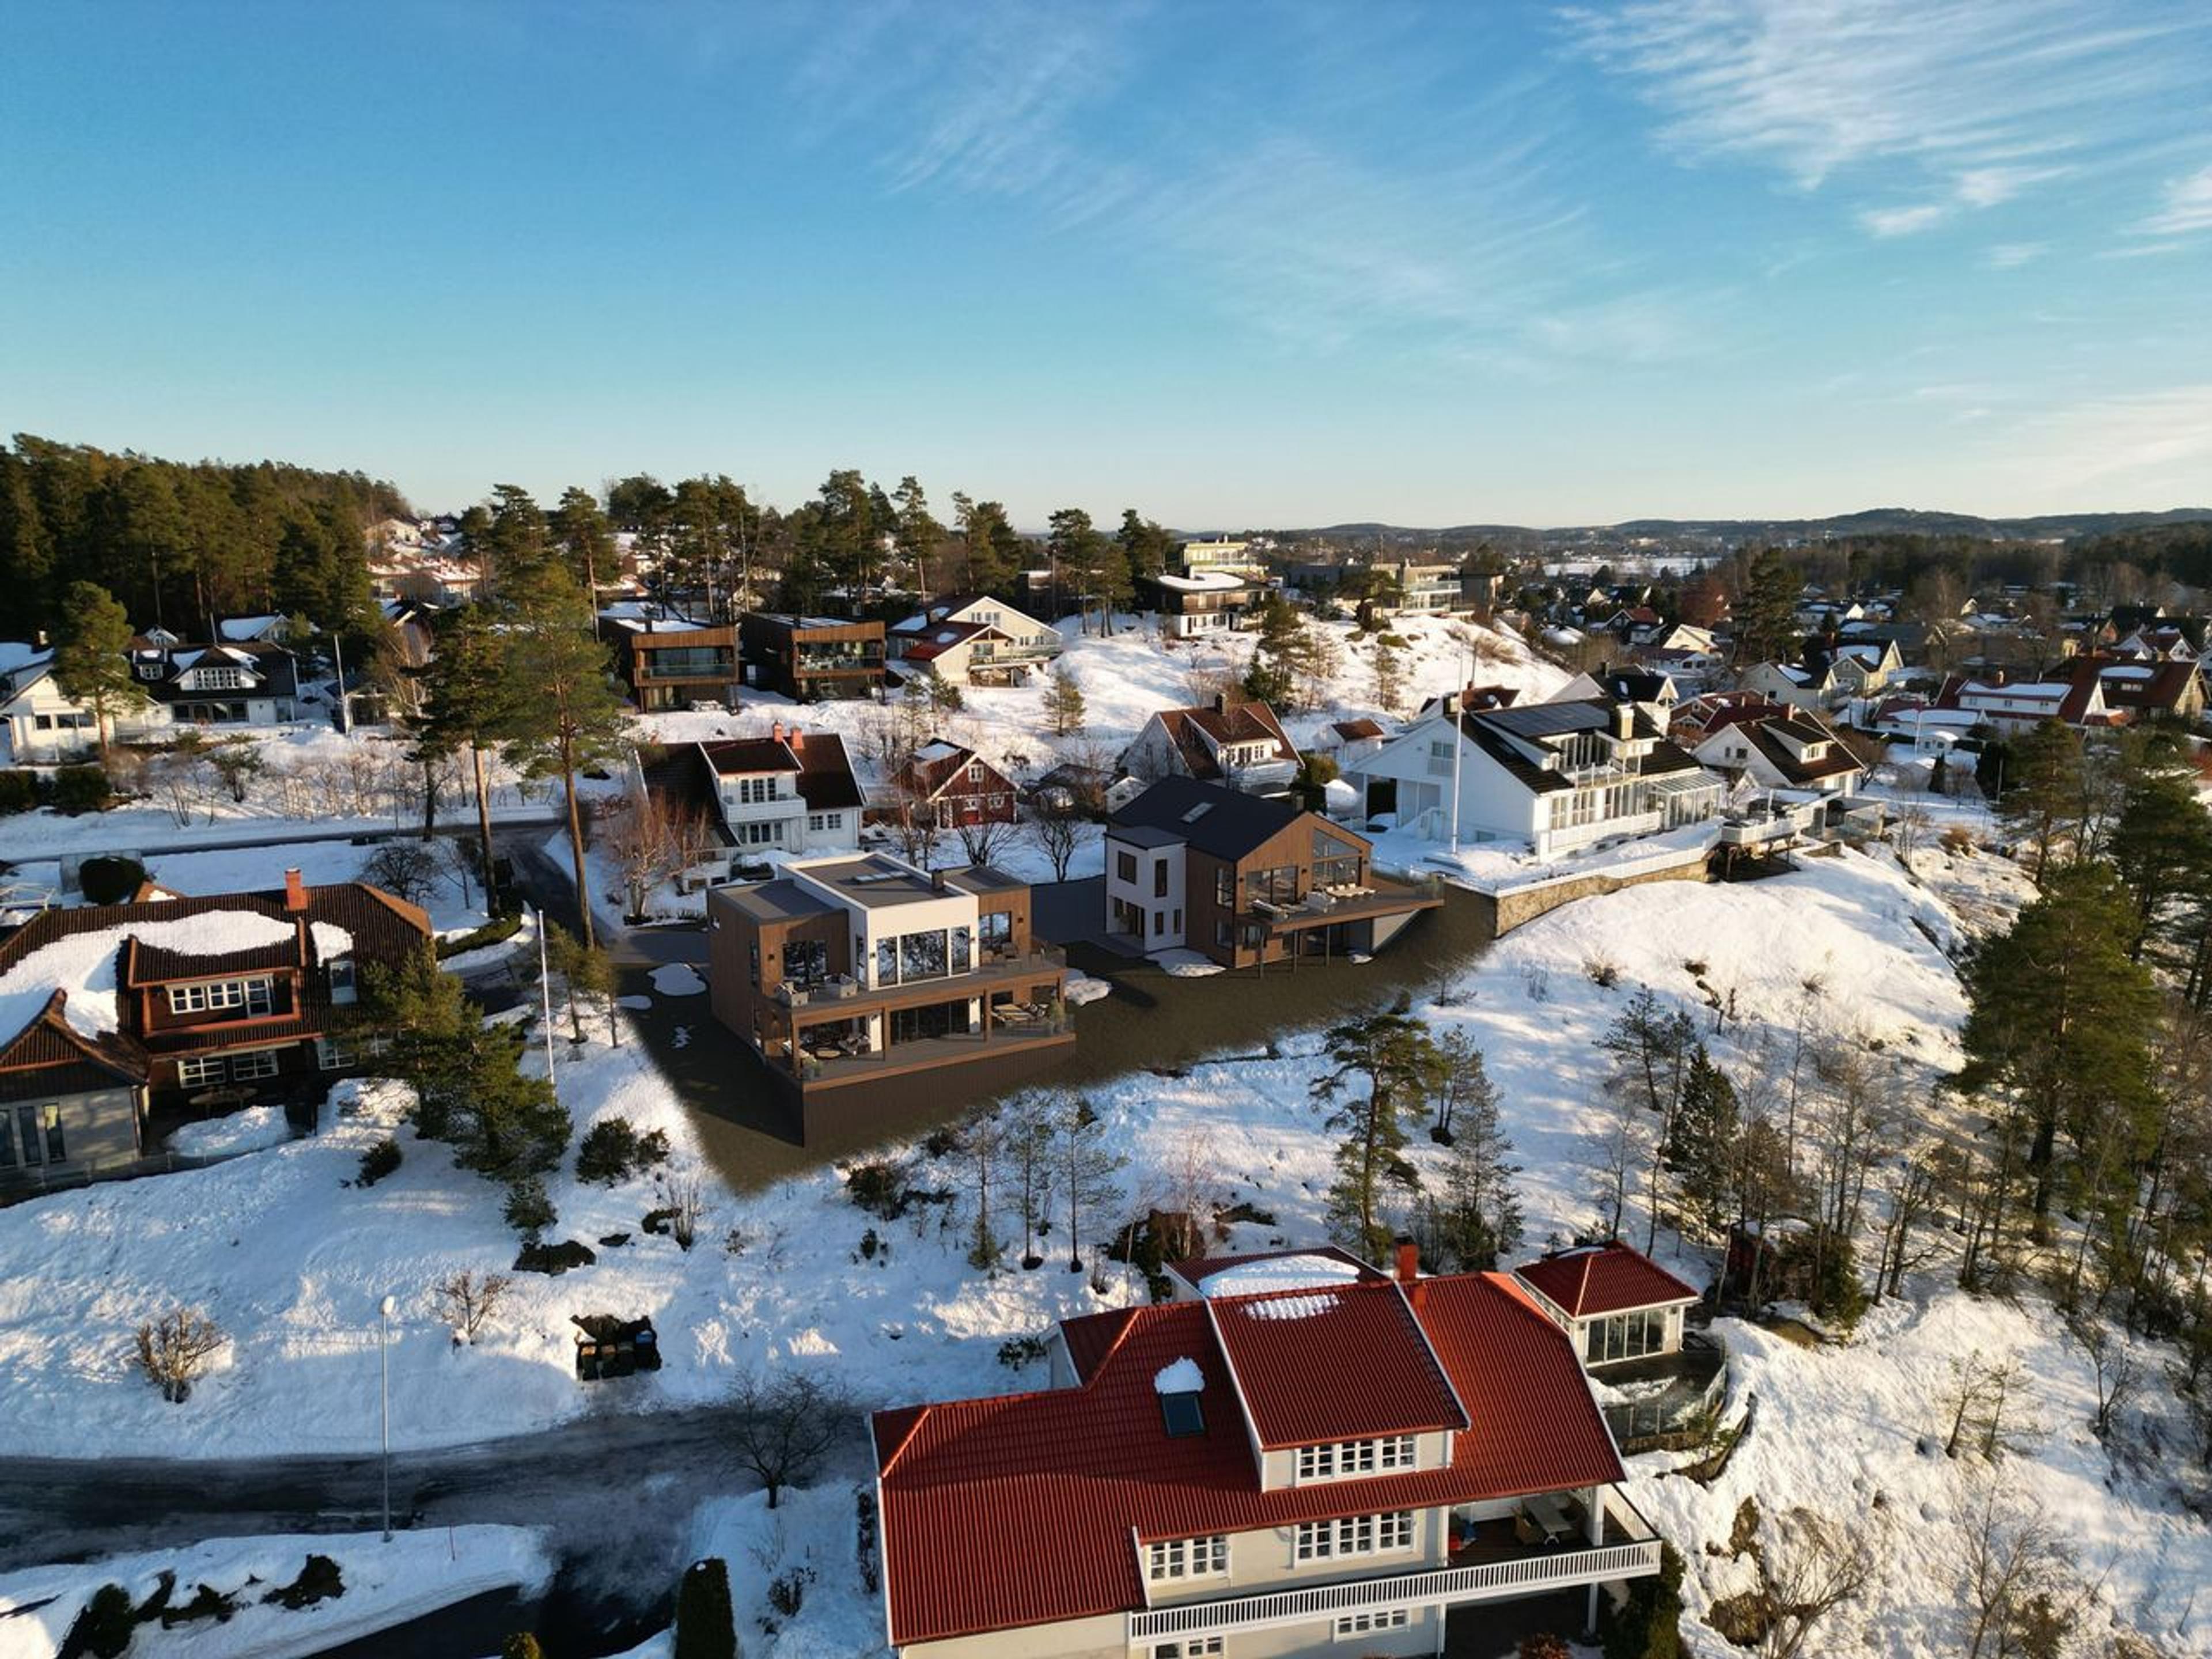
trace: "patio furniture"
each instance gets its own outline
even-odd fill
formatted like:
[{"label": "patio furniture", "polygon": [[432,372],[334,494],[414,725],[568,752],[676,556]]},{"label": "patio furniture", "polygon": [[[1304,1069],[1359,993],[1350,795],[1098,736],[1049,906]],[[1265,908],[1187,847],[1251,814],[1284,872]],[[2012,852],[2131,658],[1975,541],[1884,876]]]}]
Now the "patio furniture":
[{"label": "patio furniture", "polygon": [[1516,1516],[1516,1538],[1524,1545],[1555,1548],[1571,1534],[1572,1523],[1565,1504],[1554,1495],[1540,1494],[1525,1498]]}]

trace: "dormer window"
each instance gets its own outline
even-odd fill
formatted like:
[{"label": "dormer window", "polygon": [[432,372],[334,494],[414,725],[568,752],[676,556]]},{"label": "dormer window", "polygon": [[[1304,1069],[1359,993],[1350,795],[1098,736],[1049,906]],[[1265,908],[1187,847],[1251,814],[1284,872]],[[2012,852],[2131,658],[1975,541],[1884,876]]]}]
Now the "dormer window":
[{"label": "dormer window", "polygon": [[333,958],[328,965],[331,1001],[334,1005],[350,1005],[356,1001],[356,964],[350,955]]},{"label": "dormer window", "polygon": [[1297,1448],[1297,1478],[1300,1482],[1361,1477],[1409,1470],[1414,1467],[1414,1437],[1409,1434],[1380,1438],[1306,1445]]},{"label": "dormer window", "polygon": [[195,690],[226,690],[242,689],[245,684],[242,671],[234,667],[209,667],[196,670],[191,679]]},{"label": "dormer window", "polygon": [[1228,1547],[1225,1534],[1216,1534],[1195,1538],[1158,1541],[1146,1546],[1146,1575],[1154,1583],[1169,1582],[1192,1577],[1221,1576],[1228,1572]]}]

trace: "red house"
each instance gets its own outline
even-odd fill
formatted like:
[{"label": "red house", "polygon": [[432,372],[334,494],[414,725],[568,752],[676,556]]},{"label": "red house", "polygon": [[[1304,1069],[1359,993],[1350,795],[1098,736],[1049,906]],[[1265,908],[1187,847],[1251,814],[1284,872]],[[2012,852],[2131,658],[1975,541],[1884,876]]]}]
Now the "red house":
[{"label": "red house", "polygon": [[1004,774],[969,748],[934,738],[921,748],[894,775],[894,789],[901,813],[933,817],[939,828],[952,829],[987,823],[1015,823],[1015,786]]}]

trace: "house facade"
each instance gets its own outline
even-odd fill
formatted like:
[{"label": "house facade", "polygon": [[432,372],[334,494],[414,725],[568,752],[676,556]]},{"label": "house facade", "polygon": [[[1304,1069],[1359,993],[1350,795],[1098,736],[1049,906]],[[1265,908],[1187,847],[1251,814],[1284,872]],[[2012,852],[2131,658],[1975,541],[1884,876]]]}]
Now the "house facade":
[{"label": "house facade", "polygon": [[1016,786],[1002,772],[967,747],[934,738],[920,748],[893,775],[893,795],[901,814],[925,819],[939,828],[951,830],[988,823],[1016,823]]},{"label": "house facade", "polygon": [[777,721],[764,737],[702,742],[696,746],[725,842],[736,858],[757,857],[768,851],[804,855],[856,850],[864,812],[862,796],[841,737],[835,732],[799,731]]},{"label": "house facade", "polygon": [[1753,665],[1739,678],[1738,689],[1759,695],[1768,700],[1805,709],[1825,709],[1847,693],[1838,684],[1830,664],[1824,662],[1817,666],[1767,661]]},{"label": "house facade", "polygon": [[290,870],[281,892],[151,899],[130,904],[45,910],[0,945],[0,1006],[30,1011],[20,1026],[0,1039],[0,1097],[8,1100],[15,1127],[0,1174],[47,1174],[137,1157],[149,1115],[190,1105],[225,1109],[256,1098],[319,1097],[329,1081],[366,1059],[371,1044],[350,1030],[348,1015],[364,966],[398,967],[430,941],[429,921],[420,908],[362,883],[308,887]]},{"label": "house facade", "polygon": [[804,702],[850,699],[871,696],[885,683],[885,629],[881,621],[854,621],[756,611],[741,618],[738,633],[744,684]]},{"label": "house facade", "polygon": [[1659,1569],[1660,1539],[1624,1493],[1621,1462],[1565,1335],[1510,1277],[1495,1273],[1421,1277],[1407,1247],[1394,1275],[1321,1251],[1177,1265],[1189,1297],[1062,1321],[1051,1340],[1052,1386],[1034,1392],[882,1411],[872,1419],[887,1638],[902,1659],[948,1659],[1428,1655],[1443,1652],[1454,1613],[1527,1596],[1582,1590],[1585,1622],[1595,1626],[1600,1597]]},{"label": "house facade", "polygon": [[617,669],[636,708],[646,713],[684,710],[701,704],[733,712],[738,708],[740,684],[736,630],[732,626],[704,626],[678,617],[616,616],[603,618],[602,631],[616,647]]},{"label": "house facade", "polygon": [[894,659],[933,672],[948,683],[992,685],[1024,684],[1060,653],[1063,643],[1057,631],[1002,600],[979,595],[954,595],[935,601],[888,630],[887,644]]},{"label": "house facade", "polygon": [[1773,704],[1732,707],[1716,714],[1691,752],[1702,765],[1726,776],[1744,778],[1756,787],[1771,790],[1803,790],[1841,799],[1855,795],[1863,780],[1863,767],[1833,726],[1819,714]]},{"label": "house facade", "polygon": [[1224,692],[1209,706],[1159,711],[1152,715],[1119,760],[1122,772],[1145,782],[1174,776],[1220,783],[1249,793],[1281,796],[1298,771],[1301,757],[1271,708],[1262,702],[1232,702]]},{"label": "house facade", "polygon": [[[296,664],[289,650],[264,641],[204,647],[181,645],[175,636],[158,629],[135,637],[127,655],[140,701],[110,713],[110,736],[123,742],[167,738],[176,726],[270,728],[299,719]],[[44,652],[12,669],[0,685],[0,720],[4,720],[9,753],[17,763],[51,763],[76,757],[98,746],[97,723],[90,704],[67,696],[53,678],[52,653]]]},{"label": "house facade", "polygon": [[1453,834],[1453,783],[1458,781],[1457,831],[1462,840],[1523,840],[1542,858],[1607,840],[1662,830],[1712,817],[1720,811],[1723,781],[1664,737],[1652,720],[1632,706],[1595,697],[1461,714],[1455,721],[1438,710],[1346,772],[1370,816],[1395,814],[1399,825],[1434,841]]},{"label": "house facade", "polygon": [[715,1017],[754,1048],[775,1075],[807,1100],[852,1085],[946,1067],[994,1061],[999,1073],[1051,1063],[1075,1040],[1064,1006],[1065,956],[1033,937],[1030,886],[988,866],[927,872],[883,854],[789,861],[775,880],[714,889],[708,895],[709,985]]},{"label": "house facade", "polygon": [[1138,578],[1137,587],[1155,614],[1160,631],[1171,639],[1199,638],[1234,629],[1262,596],[1264,588],[1229,570],[1207,568],[1183,574],[1168,573]]},{"label": "house facade", "polygon": [[1437,896],[1377,877],[1371,867],[1371,844],[1364,837],[1316,813],[1199,781],[1170,777],[1154,783],[1113,814],[1105,833],[1104,926],[1110,939],[1145,952],[1194,950],[1224,968],[1260,967],[1302,957],[1340,957],[1379,950],[1415,915],[1442,904]]}]

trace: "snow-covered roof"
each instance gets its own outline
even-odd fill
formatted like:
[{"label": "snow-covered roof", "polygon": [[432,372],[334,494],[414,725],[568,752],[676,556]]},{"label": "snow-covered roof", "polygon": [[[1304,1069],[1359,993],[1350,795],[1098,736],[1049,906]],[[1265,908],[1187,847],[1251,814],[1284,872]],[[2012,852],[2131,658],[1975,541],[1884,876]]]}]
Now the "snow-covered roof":
[{"label": "snow-covered roof", "polygon": [[1348,1283],[1364,1276],[1358,1262],[1319,1254],[1290,1254],[1265,1256],[1243,1262],[1202,1278],[1194,1287],[1207,1298],[1295,1290],[1316,1290]]},{"label": "snow-covered roof", "polygon": [[[216,960],[292,941],[294,924],[252,909],[204,911],[185,919],[136,921],[59,938],[31,952],[0,978],[0,1037],[11,1037],[37,1018],[58,989],[66,993],[65,1018],[75,1030],[95,1037],[118,1029],[116,969],[119,950],[127,939],[181,957]],[[353,940],[346,929],[318,921],[310,925],[318,954],[325,962],[351,951]]]},{"label": "snow-covered roof", "polygon": [[1241,578],[1224,572],[1200,571],[1187,576],[1164,574],[1154,579],[1162,587],[1180,592],[1231,591],[1246,586]]}]

